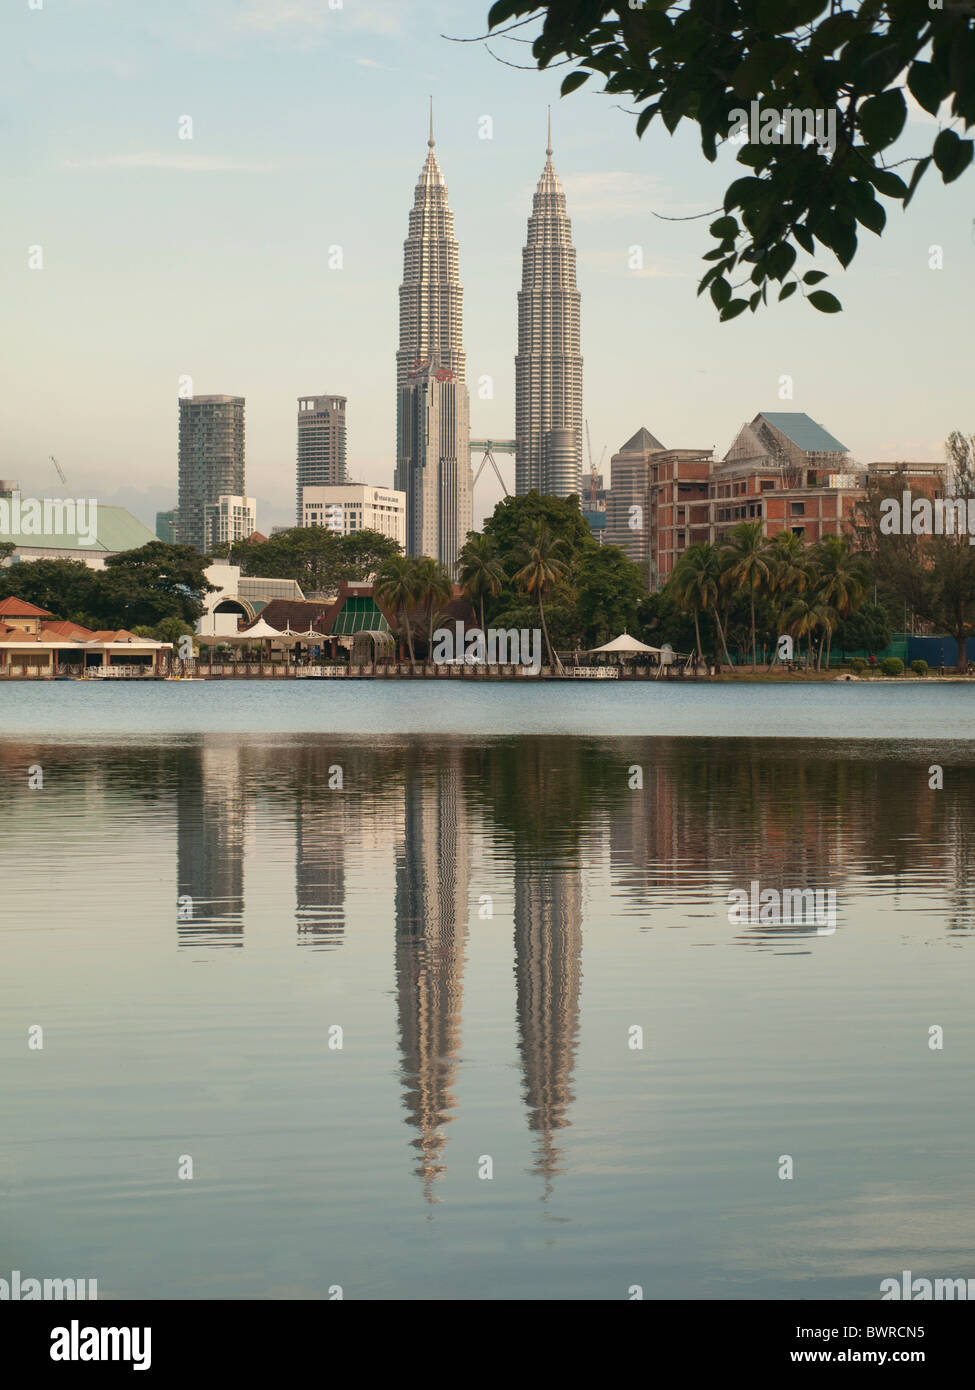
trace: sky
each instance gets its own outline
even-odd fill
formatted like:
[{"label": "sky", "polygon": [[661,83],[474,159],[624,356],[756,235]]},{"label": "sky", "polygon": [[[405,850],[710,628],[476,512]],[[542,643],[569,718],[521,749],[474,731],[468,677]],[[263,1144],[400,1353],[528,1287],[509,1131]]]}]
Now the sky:
[{"label": "sky", "polygon": [[[857,460],[940,460],[949,430],[974,431],[972,313],[975,290],[975,173],[945,188],[932,168],[906,215],[890,202],[884,238],[862,231],[860,252],[847,273],[825,251],[815,260],[846,312],[822,316],[799,298],[721,325],[708,296],[695,297],[711,220],[666,221],[718,209],[735,169],[733,146],[709,166],[689,124],[670,137],[657,121],[638,141],[633,118],[595,82],[560,100],[561,70],[537,73],[524,43],[452,42],[483,35],[490,0],[342,0],[167,0],[9,0],[0,23],[0,305],[0,477],[18,479],[25,496],[92,496],[126,505],[145,521],[176,501],[178,382],[191,376],[195,393],[245,396],[247,493],[258,497],[261,530],[293,520],[297,397],[331,392],[348,396],[348,471],[361,482],[393,482],[398,291],[409,207],[426,152],[428,95],[434,95],[437,149],[459,238],[472,436],[513,437],[517,288],[532,194],[544,164],[546,107],[552,103],[554,164],[565,188],[579,264],[585,411],[597,464],[644,425],[668,447],[727,449],[741,425],[762,410],[804,410],[844,442]],[[937,125],[915,105],[893,158],[928,152]],[[475,489],[475,523],[491,510],[501,492],[488,468]],[[494,397],[479,399],[477,381],[490,376]],[[779,399],[781,377],[792,378],[793,400]],[[69,481],[63,490],[48,456],[56,456]],[[29,269],[30,247],[41,247],[43,268]],[[943,269],[930,269],[931,247],[942,247]],[[513,458],[498,459],[513,492]]]}]

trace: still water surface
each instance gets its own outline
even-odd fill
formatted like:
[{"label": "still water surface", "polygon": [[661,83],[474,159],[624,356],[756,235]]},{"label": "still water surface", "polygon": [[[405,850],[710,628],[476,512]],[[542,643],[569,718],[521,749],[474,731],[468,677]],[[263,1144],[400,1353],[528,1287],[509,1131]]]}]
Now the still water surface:
[{"label": "still water surface", "polygon": [[[0,747],[0,1114],[0,1275],[97,1277],[100,1297],[324,1297],[338,1284],[348,1298],[623,1298],[638,1284],[647,1298],[876,1298],[886,1276],[975,1277],[972,964],[975,924],[975,744],[943,741],[565,736],[107,735],[29,737],[8,725]],[[751,882],[835,890],[836,931],[728,923],[727,893]],[[944,765],[944,790],[928,788],[931,763]],[[31,1025],[44,1027],[43,1051],[26,1048]],[[779,1180],[780,1156],[792,1155],[795,1178]],[[177,1178],[182,1155],[193,1157],[193,1181]],[[944,1049],[928,1047],[931,1026],[944,1028]],[[40,765],[44,788],[29,789],[28,768]]]}]

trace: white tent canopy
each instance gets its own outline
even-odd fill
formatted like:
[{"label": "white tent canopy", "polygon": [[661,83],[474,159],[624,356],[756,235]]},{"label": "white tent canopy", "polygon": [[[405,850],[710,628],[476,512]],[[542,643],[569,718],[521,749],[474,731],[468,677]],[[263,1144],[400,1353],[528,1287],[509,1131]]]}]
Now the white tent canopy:
[{"label": "white tent canopy", "polygon": [[601,653],[608,653],[629,654],[644,653],[659,654],[662,649],[657,647],[649,646],[635,639],[628,634],[624,633],[601,647],[590,649],[590,654]]},{"label": "white tent canopy", "polygon": [[261,640],[278,638],[284,635],[281,631],[273,628],[263,618],[259,618],[251,627],[236,634],[246,640]]}]

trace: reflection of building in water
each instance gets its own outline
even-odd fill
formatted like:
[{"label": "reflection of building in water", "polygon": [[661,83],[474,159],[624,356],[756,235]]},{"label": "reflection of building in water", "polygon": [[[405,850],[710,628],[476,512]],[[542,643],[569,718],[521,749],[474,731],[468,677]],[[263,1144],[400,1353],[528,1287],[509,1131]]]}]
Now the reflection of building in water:
[{"label": "reflection of building in water", "polygon": [[345,851],[346,837],[354,834],[354,816],[348,794],[341,790],[330,790],[324,784],[314,792],[304,788],[296,795],[295,808],[296,843],[296,914],[298,942],[319,949],[341,944],[345,925]]},{"label": "reflection of building in water", "polygon": [[525,1100],[529,1113],[529,1127],[538,1134],[536,1171],[545,1175],[547,1187],[560,1168],[560,1151],[555,1143],[555,1131],[569,1126],[568,1109],[573,1100],[572,1079],[579,1024],[582,936],[582,903],[581,876],[578,867],[555,867],[519,858],[515,865],[514,929],[515,947],[516,1006]]},{"label": "reflection of building in water", "polygon": [[409,770],[406,784],[404,826],[396,851],[396,979],[402,1071],[408,1120],[419,1132],[412,1143],[420,1151],[416,1173],[423,1177],[428,1200],[432,1200],[432,1182],[446,1170],[441,1160],[446,1137],[441,1132],[455,1105],[454,1087],[460,1036],[464,951],[468,914],[470,869],[470,829],[463,791],[461,752],[450,750],[427,771],[420,765]]},{"label": "reflection of building in water", "polygon": [[244,849],[250,806],[241,765],[245,744],[225,747],[205,744],[187,750],[179,766],[179,779],[176,797],[177,825],[178,941],[179,945],[243,945],[244,873]]}]

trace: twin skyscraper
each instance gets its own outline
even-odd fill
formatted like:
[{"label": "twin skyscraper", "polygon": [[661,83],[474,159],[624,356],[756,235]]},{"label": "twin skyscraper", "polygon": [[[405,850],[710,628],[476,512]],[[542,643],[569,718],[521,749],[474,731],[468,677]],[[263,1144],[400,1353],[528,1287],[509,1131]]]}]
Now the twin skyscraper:
[{"label": "twin skyscraper", "polygon": [[[434,557],[452,572],[474,518],[466,357],[463,347],[463,290],[460,282],[458,250],[444,179],[436,157],[431,109],[428,154],[417,184],[404,249],[404,272],[399,294],[400,320],[397,362],[397,450],[395,487],[406,494],[406,553]],[[580,296],[576,286],[576,261],[563,190],[552,163],[550,126],[546,162],[535,192],[523,255],[522,286],[518,296],[518,344],[516,358],[516,491],[519,496],[533,489],[562,497],[582,491],[582,358],[580,354]]]}]

